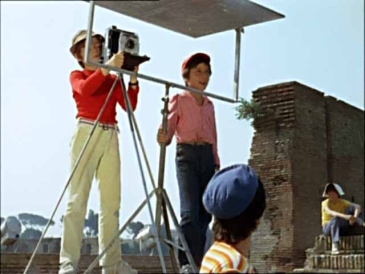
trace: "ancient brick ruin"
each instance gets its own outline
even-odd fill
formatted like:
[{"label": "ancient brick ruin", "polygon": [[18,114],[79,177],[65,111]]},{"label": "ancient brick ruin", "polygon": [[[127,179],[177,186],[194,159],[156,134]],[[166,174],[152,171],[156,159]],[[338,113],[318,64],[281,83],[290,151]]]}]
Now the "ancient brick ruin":
[{"label": "ancient brick ruin", "polygon": [[251,257],[260,272],[289,272],[296,268],[302,268],[306,258],[305,250],[314,246],[315,238],[321,234],[321,219],[320,204],[322,200],[321,194],[326,183],[331,182],[339,183],[345,191],[345,198],[360,204],[364,209],[364,111],[354,107],[295,81],[281,84],[264,87],[253,92],[253,98],[261,104],[263,115],[254,121],[255,132],[251,149],[251,157],[249,162],[260,175],[267,190],[267,209],[258,230],[253,237]]}]

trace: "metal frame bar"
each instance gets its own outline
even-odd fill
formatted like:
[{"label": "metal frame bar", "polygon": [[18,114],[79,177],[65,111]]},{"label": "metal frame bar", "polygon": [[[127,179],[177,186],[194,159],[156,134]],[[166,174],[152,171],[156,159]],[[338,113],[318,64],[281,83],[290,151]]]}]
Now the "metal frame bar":
[{"label": "metal frame bar", "polygon": [[202,91],[179,84],[162,79],[121,69],[110,66],[92,61],[89,53],[91,45],[91,38],[93,26],[95,6],[95,1],[91,0],[89,6],[89,10],[87,30],[87,35],[85,44],[85,49],[86,53],[83,61],[87,64],[103,68],[120,73],[130,75],[136,76],[139,78],[143,79],[157,83],[167,85],[173,88],[184,90],[210,97],[223,101],[231,103],[235,103],[238,102],[239,75],[240,61],[241,29],[243,28],[236,29],[236,37],[235,64],[234,68],[235,72],[234,81],[235,82],[234,89],[234,99],[218,95],[213,93]]},{"label": "metal frame bar", "polygon": [[234,30],[236,31],[235,45],[235,61],[234,80],[234,100],[237,102],[239,99],[239,76],[240,68],[241,48],[241,33],[244,33],[244,29],[242,28],[238,28]]}]

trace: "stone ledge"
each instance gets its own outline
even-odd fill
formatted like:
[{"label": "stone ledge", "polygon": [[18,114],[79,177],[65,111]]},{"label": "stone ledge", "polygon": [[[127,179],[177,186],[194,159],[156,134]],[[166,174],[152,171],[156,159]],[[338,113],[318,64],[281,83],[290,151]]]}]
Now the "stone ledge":
[{"label": "stone ledge", "polygon": [[292,273],[364,273],[364,270],[354,269],[344,269],[340,270],[328,269],[294,269]]},{"label": "stone ledge", "polygon": [[364,272],[364,254],[353,254],[349,255],[313,255],[308,258],[306,262],[306,267],[313,269],[338,269],[342,270],[347,269],[363,269]]},{"label": "stone ledge", "polygon": [[[364,249],[360,249],[354,250],[347,249],[345,250],[339,250],[339,254],[337,255],[359,255],[364,254]],[[320,254],[316,254],[319,255],[332,255],[332,252],[330,250],[326,250],[326,251]]]},{"label": "stone ledge", "polygon": [[[364,253],[364,235],[358,235],[354,236],[345,236],[340,238],[339,245],[339,250],[357,251],[361,251],[361,253]],[[316,237],[315,242],[314,253],[321,253],[326,251],[330,251],[331,249],[332,242],[330,237],[327,237],[323,235],[319,235],[321,236]]]}]

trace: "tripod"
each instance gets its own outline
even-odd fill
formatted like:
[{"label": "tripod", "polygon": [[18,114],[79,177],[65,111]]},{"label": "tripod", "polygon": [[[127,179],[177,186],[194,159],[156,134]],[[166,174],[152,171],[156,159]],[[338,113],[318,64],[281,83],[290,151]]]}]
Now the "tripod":
[{"label": "tripod", "polygon": [[[164,171],[166,152],[166,144],[161,144],[160,152],[158,182],[158,187],[156,188],[149,163],[145,151],[138,127],[124,83],[123,74],[120,73],[116,80],[119,79],[121,85],[127,111],[130,128],[132,135],[140,171],[145,194],[146,198],[122,227],[119,231],[102,252],[97,256],[84,273],[90,273],[100,259],[119,237],[135,217],[143,208],[147,202],[152,225],[152,230],[153,236],[157,249],[162,270],[163,273],[167,273],[166,266],[161,246],[161,240],[165,242],[169,247],[171,263],[175,273],[179,273],[174,247],[184,252],[195,273],[199,272],[198,271],[189,249],[186,241],[181,231],[171,203],[166,191],[163,186],[164,182]],[[148,193],[139,150],[137,145],[136,134],[143,153],[144,158],[153,187],[152,193]],[[169,91],[170,85],[166,84],[165,96],[162,100],[164,101],[164,107],[162,111],[163,118],[162,123],[163,132],[167,133],[167,119],[168,113]],[[168,216],[168,212],[169,212],[173,222],[182,246],[177,245],[173,242],[170,227]],[[156,221],[154,220],[151,206],[150,199],[155,193],[157,199],[156,212]],[[167,239],[164,239],[161,234],[161,214],[164,220]],[[109,93],[111,93],[115,86],[113,85]]]}]

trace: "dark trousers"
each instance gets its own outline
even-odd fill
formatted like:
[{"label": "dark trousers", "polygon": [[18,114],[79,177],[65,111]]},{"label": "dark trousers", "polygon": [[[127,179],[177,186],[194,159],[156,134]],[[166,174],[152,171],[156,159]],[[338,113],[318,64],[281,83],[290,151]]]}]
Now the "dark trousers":
[{"label": "dark trousers", "polygon": [[[215,172],[215,165],[212,147],[211,145],[200,145],[178,144],[176,150],[176,167],[180,198],[180,213],[181,219],[180,226],[183,234],[187,242],[189,249],[196,264],[199,267],[203,258],[206,239],[207,228],[212,219],[212,217],[205,209],[202,203],[202,198],[205,188]],[[179,255],[180,267],[189,263],[183,251],[179,251]]]},{"label": "dark trousers", "polygon": [[[351,234],[351,229],[357,225],[362,226],[363,222],[362,213],[360,213],[357,219],[357,221],[354,225],[350,225],[348,220],[338,217],[334,217],[327,223],[323,226],[323,232],[325,236],[331,236],[332,242],[339,242],[340,235],[341,236],[345,236]],[[350,206],[345,212],[344,214],[348,214],[353,215],[355,210],[354,206]]]}]

